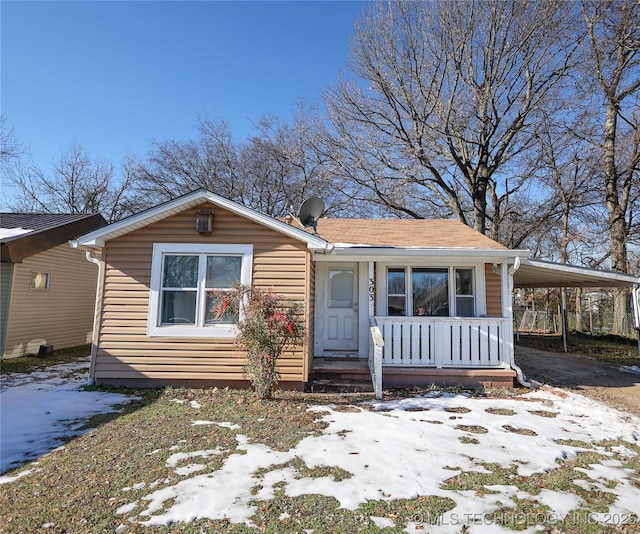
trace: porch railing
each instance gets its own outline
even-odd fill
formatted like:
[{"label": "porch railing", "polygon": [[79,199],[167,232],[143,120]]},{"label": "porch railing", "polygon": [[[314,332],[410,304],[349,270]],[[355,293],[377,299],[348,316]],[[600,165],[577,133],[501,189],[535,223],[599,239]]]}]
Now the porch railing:
[{"label": "porch railing", "polygon": [[508,320],[501,318],[467,318],[375,317],[384,342],[382,353],[382,366],[411,367],[466,368],[509,367],[504,335],[511,335],[508,326]]},{"label": "porch railing", "polygon": [[368,363],[376,398],[381,400],[382,396],[382,365],[384,345],[384,341],[379,328],[374,317],[370,317],[369,342],[369,352]]}]

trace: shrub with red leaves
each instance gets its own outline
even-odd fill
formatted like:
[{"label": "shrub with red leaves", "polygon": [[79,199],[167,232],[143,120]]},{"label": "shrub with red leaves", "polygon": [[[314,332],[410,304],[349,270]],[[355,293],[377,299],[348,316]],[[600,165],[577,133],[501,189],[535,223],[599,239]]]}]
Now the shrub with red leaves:
[{"label": "shrub with red leaves", "polygon": [[237,285],[232,292],[219,292],[214,295],[214,304],[212,311],[215,319],[236,318],[239,331],[236,341],[243,346],[247,354],[245,373],[250,379],[253,387],[260,399],[270,399],[274,387],[277,383],[279,376],[277,361],[286,346],[296,346],[300,341],[304,333],[304,324],[301,305],[274,293],[271,289],[267,289]]}]

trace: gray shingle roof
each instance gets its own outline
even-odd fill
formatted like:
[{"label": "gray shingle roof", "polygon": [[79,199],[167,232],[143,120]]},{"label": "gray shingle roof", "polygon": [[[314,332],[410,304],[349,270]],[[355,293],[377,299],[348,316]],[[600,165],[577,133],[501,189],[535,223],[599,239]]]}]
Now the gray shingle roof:
[{"label": "gray shingle roof", "polygon": [[53,247],[75,238],[85,233],[106,225],[105,219],[99,214],[38,214],[16,213],[0,213],[0,230],[1,262],[20,262],[24,258]]}]

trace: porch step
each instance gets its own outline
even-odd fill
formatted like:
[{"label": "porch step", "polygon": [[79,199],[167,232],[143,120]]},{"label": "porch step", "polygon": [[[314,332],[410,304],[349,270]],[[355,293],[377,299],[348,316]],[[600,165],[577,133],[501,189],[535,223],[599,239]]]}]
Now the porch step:
[{"label": "porch step", "polygon": [[[490,369],[450,369],[421,368],[385,367],[383,373],[383,384],[385,388],[422,387],[427,387],[433,384],[440,386],[452,386],[475,387],[483,386],[489,388],[512,388],[516,374],[514,370],[498,368]],[[355,358],[314,358],[305,390],[311,392],[374,392],[367,360]]]},{"label": "porch step", "polygon": [[308,382],[305,387],[305,391],[312,393],[373,393],[374,391],[370,379],[368,383],[356,381],[352,381],[328,379],[317,379]]},{"label": "porch step", "polygon": [[310,372],[309,379],[305,389],[310,392],[373,392],[373,388],[367,360],[355,358],[314,358]]}]

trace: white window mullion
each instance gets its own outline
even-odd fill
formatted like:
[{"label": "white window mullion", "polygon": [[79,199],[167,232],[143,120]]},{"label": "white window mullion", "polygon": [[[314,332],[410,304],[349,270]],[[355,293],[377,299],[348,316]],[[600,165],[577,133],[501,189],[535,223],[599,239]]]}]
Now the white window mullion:
[{"label": "white window mullion", "polygon": [[413,275],[411,267],[405,267],[405,276],[406,312],[406,316],[409,317],[413,316]]},{"label": "white window mullion", "polygon": [[196,306],[196,325],[201,328],[204,324],[205,313],[204,309],[206,301],[205,296],[206,266],[206,255],[202,254],[199,256],[198,271],[197,293]]},{"label": "white window mullion", "polygon": [[448,286],[449,300],[449,317],[457,317],[457,303],[456,272],[456,268],[453,266],[449,266],[449,282]]}]

